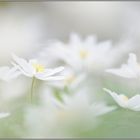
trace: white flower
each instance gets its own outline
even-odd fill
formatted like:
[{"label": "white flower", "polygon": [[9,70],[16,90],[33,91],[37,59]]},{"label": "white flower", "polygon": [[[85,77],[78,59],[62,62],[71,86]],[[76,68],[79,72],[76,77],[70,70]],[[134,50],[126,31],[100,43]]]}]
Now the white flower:
[{"label": "white flower", "polygon": [[10,114],[11,113],[1,112],[0,115],[0,119],[3,118],[8,117]]},{"label": "white flower", "polygon": [[[57,100],[54,98],[50,97],[50,94],[48,99],[48,97],[42,99],[45,100],[49,103],[50,103],[50,99],[51,99],[53,104],[57,104],[55,105],[60,108],[61,112],[71,112],[71,114],[82,114],[89,113],[90,115],[95,117],[98,116],[105,114],[115,109],[115,107],[109,106],[108,106],[103,102],[96,102],[92,103],[89,98],[87,93],[84,91],[82,90],[77,93],[72,94],[74,95],[63,95],[62,98],[63,102],[61,102]],[[48,96],[47,93],[46,96]],[[48,100],[49,98],[49,102]]]},{"label": "white flower", "polygon": [[81,110],[82,112],[86,111],[84,112],[90,112],[91,114],[91,115],[95,116],[99,116],[107,113],[115,109],[114,107],[107,106],[106,104],[102,102],[98,102],[90,103],[89,99],[86,93],[82,92],[84,93],[79,92],[81,93],[74,94],[74,95],[70,97],[71,96],[67,96],[63,97],[64,105],[63,103],[63,108],[66,109],[73,111],[75,110],[75,112],[79,112]]},{"label": "white flower", "polygon": [[9,81],[17,77],[22,73],[18,71],[17,67],[14,67],[10,68],[7,66],[2,66],[4,67],[0,67],[0,79],[5,81]]},{"label": "white flower", "polygon": [[121,76],[127,78],[138,78],[140,75],[140,66],[138,62],[137,61],[136,55],[132,53],[130,53],[129,56],[127,64],[123,64],[120,68],[109,69],[105,71],[119,76]]},{"label": "white flower", "polygon": [[58,67],[53,69],[49,69],[45,68],[45,66],[41,64],[38,63],[37,60],[33,59],[29,60],[29,62],[28,62],[24,59],[23,58],[19,58],[19,57],[13,54],[13,58],[14,62],[12,62],[13,65],[18,68],[20,72],[24,75],[28,77],[34,77],[41,80],[61,80],[65,78],[62,76],[56,76],[56,74],[61,72],[64,68],[65,67]]},{"label": "white flower", "polygon": [[86,74],[84,73],[78,73],[74,72],[74,70],[70,68],[67,67],[66,71],[65,69],[63,73],[63,74],[65,78],[64,79],[63,81],[58,83],[59,82],[54,83],[56,82],[50,83],[49,84],[51,85],[62,89],[63,88],[68,87],[70,89],[75,89],[85,80],[86,76]]},{"label": "white flower", "polygon": [[81,39],[78,34],[72,33],[70,36],[70,40],[68,44],[59,41],[53,42],[52,42],[47,46],[50,46],[40,54],[42,54],[46,55],[45,52],[49,52],[57,58],[57,60],[61,60],[76,70],[83,70],[87,69],[89,70],[93,68],[95,69],[109,64],[108,60],[113,60],[111,59],[107,59],[107,58],[109,55],[110,50],[112,46],[111,43],[111,41],[106,41],[99,43],[98,44],[95,36],[89,36],[84,40]]},{"label": "white flower", "polygon": [[136,95],[130,98],[130,99],[126,96],[123,94],[118,95],[118,94],[109,90],[105,88],[103,89],[107,92],[108,92],[117,103],[118,105],[124,108],[125,108],[136,111],[140,111],[140,95]]},{"label": "white flower", "polygon": [[[115,107],[110,107],[106,105],[103,103],[97,103],[91,104],[88,97],[86,93],[82,92],[76,93],[75,92],[73,96],[67,95],[63,96],[63,102],[58,101],[52,94],[53,93],[46,90],[41,95],[43,105],[41,106],[31,108],[27,107],[26,118],[25,116],[26,122],[27,130],[29,130],[30,134],[34,136],[33,134],[43,137],[49,137],[71,136],[75,134],[75,129],[77,129],[77,133],[80,132],[87,132],[87,131],[95,129],[100,122],[100,120],[99,116],[109,112],[113,110],[114,108]],[[34,125],[38,126],[39,127],[34,127]],[[39,133],[34,133],[37,132]]]},{"label": "white flower", "polygon": [[99,42],[97,41],[96,36],[92,35],[87,36],[85,39],[82,39],[78,34],[74,33],[72,33],[71,35],[70,33],[70,38],[68,43],[65,43],[58,40],[54,40],[47,42],[47,47],[44,46],[39,52],[37,56],[38,58],[42,60],[42,61],[47,59],[48,60],[47,63],[51,65],[56,63],[57,62],[63,62],[67,65],[72,67],[74,70],[79,71],[98,72],[96,71],[101,72],[98,70],[100,70],[111,67],[113,65],[117,62],[118,62],[122,55],[122,54],[130,52],[130,49],[132,52],[132,47],[130,46],[130,42],[126,41],[122,42],[120,42],[112,47],[112,43],[110,40]]}]

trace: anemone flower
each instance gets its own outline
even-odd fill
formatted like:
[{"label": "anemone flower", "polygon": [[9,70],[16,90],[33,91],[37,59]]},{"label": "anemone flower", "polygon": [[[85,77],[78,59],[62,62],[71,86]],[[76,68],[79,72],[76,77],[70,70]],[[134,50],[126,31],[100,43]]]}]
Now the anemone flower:
[{"label": "anemone flower", "polygon": [[107,69],[106,72],[112,73],[112,74],[127,78],[138,78],[140,75],[140,66],[138,62],[137,63],[137,58],[135,54],[134,53],[130,53],[129,56],[127,63],[128,64],[121,64],[123,65],[119,68],[117,68]]},{"label": "anemone flower", "polygon": [[124,108],[125,108],[135,111],[140,111],[140,95],[138,94],[134,96],[129,99],[128,97],[123,94],[118,94],[109,90],[105,88],[104,87],[104,91],[108,92],[116,102],[118,105]]},{"label": "anemone flower", "polygon": [[39,63],[38,62],[36,59],[31,59],[28,63],[25,59],[21,58],[20,58],[14,54],[12,54],[14,62],[11,63],[22,73],[20,74],[22,74],[28,77],[32,78],[31,94],[31,100],[32,98],[33,88],[35,79],[37,79],[45,81],[60,80],[64,79],[64,76],[59,75],[55,75],[61,72],[64,68],[63,66],[52,69],[45,68],[45,66]]}]

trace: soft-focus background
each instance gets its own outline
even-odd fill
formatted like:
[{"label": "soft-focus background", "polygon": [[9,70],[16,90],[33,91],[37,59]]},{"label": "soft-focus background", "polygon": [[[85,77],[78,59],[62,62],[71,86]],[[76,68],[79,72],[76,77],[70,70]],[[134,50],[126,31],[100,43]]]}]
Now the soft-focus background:
[{"label": "soft-focus background", "polygon": [[[119,56],[118,60],[119,61],[112,66],[118,66],[126,61],[128,57],[128,52],[135,52],[140,62],[139,54],[140,38],[140,2],[102,2],[104,1],[96,2],[79,2],[47,2],[0,2],[0,65],[10,65],[11,59],[11,53],[14,53],[21,57],[28,59],[29,58],[35,57],[38,52],[47,46],[48,42],[52,40],[57,40],[68,43],[70,34],[74,32],[80,35],[82,39],[89,35],[95,35],[100,42],[111,39],[113,48],[121,47],[123,48],[122,55]],[[70,124],[65,124],[71,128],[67,132],[63,132],[64,128],[59,126],[63,125],[62,119],[59,123],[53,124],[48,121],[48,124],[43,124],[44,116],[48,116],[48,112],[46,112],[39,106],[34,106],[32,107],[26,103],[28,96],[24,95],[29,91],[31,80],[24,77],[20,77],[13,82],[0,82],[0,111],[8,111],[12,112],[11,117],[0,120],[0,137],[67,137],[140,137],[139,131],[140,129],[140,114],[132,111],[120,109],[107,115],[102,118],[102,122],[94,130],[95,126],[88,128],[90,122],[88,117],[87,123],[84,118],[83,124],[77,126],[76,130],[71,130],[72,128]],[[104,74],[102,70],[103,77],[96,75],[93,76],[93,82],[85,83],[86,87],[91,86],[90,93],[94,92],[98,92],[97,97],[98,100],[107,100],[111,104],[115,104],[107,94],[106,96],[102,90],[103,86],[129,95],[133,95],[140,92],[139,81],[123,79],[108,74]],[[48,57],[46,61],[52,61]],[[81,129],[85,127],[85,130]],[[54,113],[50,118],[53,117]],[[93,117],[93,122],[95,121]]]},{"label": "soft-focus background", "polygon": [[75,32],[79,33],[83,37],[87,35],[93,34],[97,35],[99,40],[112,40],[114,44],[119,41],[130,40],[135,41],[134,47],[138,45],[139,37],[139,15],[140,9],[139,11],[140,2],[13,2],[9,3],[5,2],[0,2],[0,44],[1,48],[0,55],[2,62],[7,61],[10,57],[10,52],[16,52],[17,54],[24,55],[30,54],[32,51],[32,47],[34,51],[39,48],[37,47],[42,47],[47,40],[52,39],[61,39],[62,41],[66,40],[67,42],[70,33]]}]

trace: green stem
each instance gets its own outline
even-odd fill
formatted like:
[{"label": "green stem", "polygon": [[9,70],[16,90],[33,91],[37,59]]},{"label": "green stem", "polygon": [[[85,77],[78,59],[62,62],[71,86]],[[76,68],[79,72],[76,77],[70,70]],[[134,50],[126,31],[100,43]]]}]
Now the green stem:
[{"label": "green stem", "polygon": [[31,104],[32,102],[33,94],[33,90],[35,81],[35,77],[32,78],[31,91],[30,93],[31,97]]}]

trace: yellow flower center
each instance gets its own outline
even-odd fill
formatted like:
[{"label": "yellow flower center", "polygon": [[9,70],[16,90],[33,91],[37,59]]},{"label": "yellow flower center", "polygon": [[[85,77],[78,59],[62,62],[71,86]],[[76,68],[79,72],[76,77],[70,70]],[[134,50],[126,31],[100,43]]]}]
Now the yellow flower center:
[{"label": "yellow flower center", "polygon": [[66,77],[65,82],[68,84],[70,84],[75,80],[75,76],[74,75],[70,75]]},{"label": "yellow flower center", "polygon": [[88,58],[87,57],[89,54],[89,52],[85,50],[80,50],[79,54],[82,59]]},{"label": "yellow flower center", "polygon": [[45,71],[45,67],[43,65],[39,64],[33,64],[31,65],[35,68],[36,72],[44,72]]},{"label": "yellow flower center", "polygon": [[128,97],[124,95],[120,95],[123,101],[128,101]]}]

